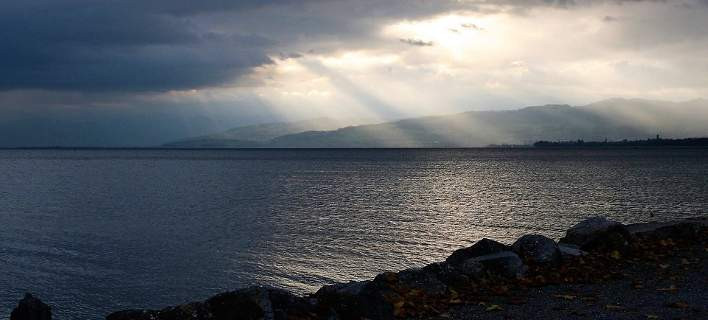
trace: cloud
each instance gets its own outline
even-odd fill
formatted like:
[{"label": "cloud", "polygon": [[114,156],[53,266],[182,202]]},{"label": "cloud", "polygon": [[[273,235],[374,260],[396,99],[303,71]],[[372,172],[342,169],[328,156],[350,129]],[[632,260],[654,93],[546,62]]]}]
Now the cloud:
[{"label": "cloud", "polygon": [[417,39],[413,39],[407,38],[409,39],[399,39],[400,42],[411,45],[416,46],[432,46],[435,44],[431,41],[425,41]]},{"label": "cloud", "polygon": [[484,28],[480,27],[473,23],[464,23],[460,25],[462,28],[475,30],[480,31],[484,30]]},{"label": "cloud", "polygon": [[160,91],[214,86],[230,81],[254,67],[271,62],[264,49],[271,44],[267,38],[243,32],[217,32],[204,28],[194,19],[173,14],[198,14],[204,10],[215,9],[217,1],[208,1],[198,6],[179,1],[172,5],[162,2],[164,8],[173,8],[173,11],[159,10],[158,1],[131,6],[130,2],[78,1],[26,1],[0,4],[0,38],[4,42],[0,53],[0,69],[4,71],[0,81],[0,90],[32,89],[98,91]]},{"label": "cloud", "polygon": [[115,1],[81,0],[26,0],[0,2],[0,39],[3,43],[0,53],[0,70],[4,70],[0,82],[0,91],[24,89],[133,92],[180,90],[218,86],[232,83],[255,68],[271,63],[271,56],[298,46],[298,38],[314,45],[335,37],[350,43],[364,41],[382,20],[433,14],[454,6],[456,1],[441,1],[435,4],[397,0],[386,4],[367,1],[243,0],[165,0],[147,1],[137,0]]},{"label": "cloud", "polygon": [[[681,97],[700,94],[707,87],[708,43],[705,0],[651,1],[443,0],[433,1],[387,0],[252,0],[242,1],[220,0],[127,0],[119,1],[85,0],[29,0],[0,2],[0,95],[36,95],[38,91],[46,93],[28,101],[27,107],[52,103],[51,93],[79,92],[84,98],[70,102],[77,106],[93,106],[119,100],[128,105],[138,96],[154,94],[157,100],[174,101],[173,91],[192,92],[202,100],[228,104],[229,94],[245,89],[265,96],[300,90],[302,76],[289,78],[293,72],[312,72],[310,91],[323,91],[316,86],[325,86],[332,76],[296,68],[304,59],[331,60],[353,53],[364,53],[346,64],[333,67],[332,74],[339,68],[358,66],[347,70],[352,84],[371,90],[395,86],[398,91],[416,94],[415,99],[386,102],[408,108],[412,114],[425,109],[423,103],[458,110],[473,107],[510,107],[509,100],[519,104],[557,102],[582,103],[609,95],[659,95],[681,92]],[[340,88],[329,88],[330,95],[290,102],[286,108],[339,105]],[[414,27],[397,34],[385,34],[386,28],[399,23]],[[360,62],[378,59],[384,55],[390,62],[381,65]],[[512,61],[526,61],[524,68],[509,68]],[[615,67],[619,61],[631,61],[629,68]],[[646,81],[632,77],[655,77],[660,80]],[[422,85],[431,90],[419,90]]]}]

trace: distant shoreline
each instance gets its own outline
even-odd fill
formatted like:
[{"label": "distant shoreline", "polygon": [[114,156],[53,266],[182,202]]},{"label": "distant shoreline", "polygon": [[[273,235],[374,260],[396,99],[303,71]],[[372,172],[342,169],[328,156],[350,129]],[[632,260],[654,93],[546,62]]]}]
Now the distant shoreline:
[{"label": "distant shoreline", "polygon": [[149,146],[143,147],[137,146],[115,147],[87,146],[54,146],[0,147],[0,150],[158,150],[184,150],[188,151],[209,150],[428,150],[483,149],[520,149],[575,148],[606,148],[610,149],[621,148],[635,149],[640,148],[701,148],[708,147],[708,137],[703,137],[672,139],[661,138],[658,134],[655,139],[637,140],[594,141],[574,140],[563,140],[553,141],[541,140],[531,144],[494,144],[478,147],[443,146],[439,147],[264,147],[230,147],[226,146],[222,147],[216,146],[194,147],[164,146]]},{"label": "distant shoreline", "polygon": [[539,141],[533,144],[533,147],[541,148],[552,147],[708,147],[708,138],[694,138],[672,139],[664,139],[657,135],[656,139],[636,140],[628,140],[626,139],[618,141],[589,141],[587,142],[581,139],[574,141],[558,141],[554,142],[550,141]]},{"label": "distant shoreline", "polygon": [[688,145],[654,145],[626,144],[609,142],[606,144],[602,142],[585,142],[581,143],[573,142],[554,142],[540,141],[533,145],[494,145],[479,147],[337,147],[305,148],[295,147],[291,148],[259,147],[235,148],[229,147],[197,147],[191,148],[169,147],[0,147],[0,151],[25,150],[36,150],[87,151],[119,151],[123,150],[128,151],[132,150],[139,151],[238,151],[295,150],[475,150],[497,150],[501,149],[506,150],[512,149],[517,150],[571,149],[673,149],[699,149],[708,148],[708,137],[704,144]]}]

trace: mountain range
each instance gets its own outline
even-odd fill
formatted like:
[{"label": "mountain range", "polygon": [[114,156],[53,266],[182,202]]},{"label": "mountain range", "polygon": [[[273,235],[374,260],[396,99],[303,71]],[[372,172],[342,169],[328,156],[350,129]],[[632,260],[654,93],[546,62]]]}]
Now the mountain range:
[{"label": "mountain range", "polygon": [[198,148],[217,147],[239,147],[243,148],[267,146],[273,140],[279,137],[305,132],[334,130],[343,127],[346,123],[339,120],[327,118],[316,118],[318,119],[305,120],[293,122],[282,122],[261,124],[237,127],[225,131],[207,135],[194,137],[164,144],[163,146],[170,147],[183,147],[187,148],[194,147]]},{"label": "mountain range", "polygon": [[319,119],[287,123],[275,123],[241,127],[209,135],[185,139],[165,144],[164,146],[192,148],[207,147],[226,147],[241,148],[264,147],[302,148],[425,147],[479,147],[504,144],[528,144],[542,140],[550,141],[583,139],[588,141],[599,140],[643,139],[657,135],[674,138],[708,136],[708,100],[700,99],[681,102],[672,102],[636,99],[609,99],[583,106],[555,105],[532,106],[514,110],[492,111],[472,111],[456,114],[415,118],[382,123],[341,127],[342,122],[330,119]]}]

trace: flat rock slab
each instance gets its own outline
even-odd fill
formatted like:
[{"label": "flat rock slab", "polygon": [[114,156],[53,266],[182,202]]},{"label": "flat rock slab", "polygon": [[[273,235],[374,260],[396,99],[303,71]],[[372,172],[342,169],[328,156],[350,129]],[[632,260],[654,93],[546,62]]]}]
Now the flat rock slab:
[{"label": "flat rock slab", "polygon": [[459,265],[471,258],[492,254],[510,250],[510,248],[506,245],[491,239],[483,238],[469,247],[456,250],[446,259],[446,262],[452,265]]},{"label": "flat rock slab", "polygon": [[637,234],[641,233],[652,232],[665,227],[675,226],[688,223],[693,224],[707,226],[708,228],[708,216],[699,216],[685,219],[666,222],[658,222],[640,223],[630,224],[626,225],[627,230],[632,234]]}]

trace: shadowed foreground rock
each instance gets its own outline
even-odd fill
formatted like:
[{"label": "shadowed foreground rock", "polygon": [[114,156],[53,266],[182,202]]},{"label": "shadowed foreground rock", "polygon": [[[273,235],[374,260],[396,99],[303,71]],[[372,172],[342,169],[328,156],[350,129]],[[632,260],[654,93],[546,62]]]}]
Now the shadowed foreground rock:
[{"label": "shadowed foreground rock", "polygon": [[466,248],[458,249],[449,256],[445,261],[451,264],[456,265],[461,264],[467,260],[471,258],[477,257],[485,255],[497,253],[511,250],[508,246],[493,240],[484,238],[474,243],[471,247]]},{"label": "shadowed foreground rock", "polygon": [[551,239],[541,235],[537,235],[525,235],[518,239],[512,246],[513,250],[523,258],[527,262],[535,264],[556,264],[560,261],[561,253],[557,244]]},{"label": "shadowed foreground rock", "polygon": [[40,300],[36,298],[29,293],[26,293],[24,298],[20,300],[17,307],[11,312],[10,320],[51,320],[51,308]]},{"label": "shadowed foreground rock", "polygon": [[106,320],[146,320],[159,319],[170,320],[193,319],[206,319],[221,320],[242,319],[247,320],[254,319],[289,319],[307,316],[306,311],[309,307],[302,298],[280,289],[257,287],[250,287],[236,291],[219,294],[203,302],[195,302],[159,310],[132,310],[116,312],[108,316]]},{"label": "shadowed foreground rock", "polygon": [[575,245],[581,249],[586,251],[599,250],[626,250],[632,240],[632,236],[625,226],[621,223],[609,220],[604,217],[594,217],[585,220],[568,229],[565,237],[560,240],[561,243]]}]

